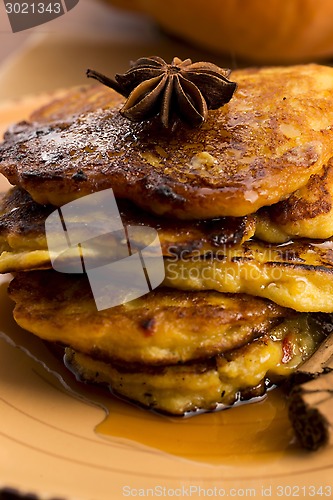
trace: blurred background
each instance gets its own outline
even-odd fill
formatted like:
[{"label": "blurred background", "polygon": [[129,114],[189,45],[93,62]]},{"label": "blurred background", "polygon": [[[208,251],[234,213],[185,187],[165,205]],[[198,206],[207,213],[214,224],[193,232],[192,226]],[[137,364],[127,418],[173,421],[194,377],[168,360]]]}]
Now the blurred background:
[{"label": "blurred background", "polygon": [[190,57],[224,62],[224,58],[217,54],[212,55],[208,49],[193,46],[182,40],[166,34],[149,15],[113,7],[110,3],[96,0],[80,0],[77,6],[64,15],[41,26],[17,33],[12,33],[4,5],[0,2],[0,100],[10,99],[66,87],[74,84],[89,83],[85,75],[86,68],[92,68],[112,76],[117,72],[122,72],[128,70],[129,62],[143,55],[157,54],[169,60],[176,55],[182,58]]},{"label": "blurred background", "polygon": [[169,61],[176,55],[181,58],[189,57],[195,60],[208,60],[232,69],[246,66],[268,64],[286,64],[313,61],[323,61],[329,64],[333,55],[333,0],[246,0],[80,0],[78,4],[64,15],[41,26],[16,33],[12,33],[5,7],[6,0],[0,3],[0,102],[51,91],[86,82],[85,72],[88,67],[112,76],[127,69],[130,61],[144,55],[160,55]]}]

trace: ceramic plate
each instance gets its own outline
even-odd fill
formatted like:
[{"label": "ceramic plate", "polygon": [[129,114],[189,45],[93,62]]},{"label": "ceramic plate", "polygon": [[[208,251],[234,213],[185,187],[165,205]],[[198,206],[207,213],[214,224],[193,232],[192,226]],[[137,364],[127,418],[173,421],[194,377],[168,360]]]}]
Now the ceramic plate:
[{"label": "ceramic plate", "polygon": [[[60,352],[55,351],[38,339],[17,327],[12,320],[12,305],[7,297],[6,288],[10,276],[1,277],[0,355],[0,487],[16,489],[23,494],[35,494],[42,498],[106,500],[138,497],[215,498],[227,497],[278,498],[328,498],[332,496],[333,449],[329,447],[315,453],[308,453],[299,449],[288,421],[285,398],[277,391],[271,391],[265,400],[216,413],[204,414],[184,419],[159,416],[115,399],[106,392],[80,384],[64,369]],[[0,127],[4,128],[8,123],[27,116],[29,109],[36,106],[36,99],[4,105],[0,110]]]}]

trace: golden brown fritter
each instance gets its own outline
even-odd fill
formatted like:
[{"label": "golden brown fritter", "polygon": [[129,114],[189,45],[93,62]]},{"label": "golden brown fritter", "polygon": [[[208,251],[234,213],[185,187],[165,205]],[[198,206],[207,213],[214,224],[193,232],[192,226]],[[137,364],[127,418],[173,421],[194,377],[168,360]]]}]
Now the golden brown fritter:
[{"label": "golden brown fritter", "polygon": [[333,91],[333,68],[316,65],[267,68],[234,71],[233,78],[239,87],[231,101],[220,109],[211,111],[208,120],[201,128],[193,130],[180,125],[169,133],[156,121],[134,124],[117,113],[123,100],[108,88],[94,87],[75,91],[33,115],[35,122],[23,122],[9,129],[0,150],[0,169],[12,184],[16,184],[28,191],[38,203],[60,205],[92,192],[112,187],[117,197],[129,199],[142,208],[155,213],[186,219],[244,215],[255,212],[258,208],[278,202],[307,183],[311,175],[318,172],[332,155]]},{"label": "golden brown fritter", "polygon": [[64,274],[53,271],[20,272],[9,285],[9,295],[16,302],[14,317],[19,325],[46,340],[59,342],[103,360],[120,360],[129,363],[139,363],[163,365],[208,357],[238,347],[267,332],[277,323],[294,316],[294,312],[280,307],[266,300],[243,295],[231,296],[215,292],[187,292],[163,288],[157,289],[138,299],[103,311],[97,311],[86,276]]},{"label": "golden brown fritter", "polygon": [[242,347],[200,362],[174,365],[153,369],[144,365],[132,369],[128,366],[110,362],[99,361],[81,353],[67,349],[65,363],[76,375],[80,380],[105,385],[119,395],[153,409],[177,415],[181,415],[189,411],[202,410],[214,410],[219,404],[228,405],[232,404],[240,397],[247,399],[255,395],[262,395],[265,391],[265,377],[274,382],[291,374],[302,362],[310,356],[323,338],[322,334],[310,316],[299,313],[295,319],[287,319],[264,336]]},{"label": "golden brown fritter", "polygon": [[[174,219],[159,218],[135,207],[132,203],[125,200],[118,200],[118,206],[124,226],[152,227],[157,231],[164,256],[183,254],[214,252],[232,246],[239,246],[246,240],[253,236],[255,228],[255,220],[254,216],[220,218],[211,220],[181,221]],[[0,253],[0,273],[37,269],[51,267],[50,258],[45,233],[45,219],[57,208],[50,205],[40,205],[33,201],[30,195],[25,190],[14,188],[5,195],[0,203]],[[110,222],[101,208],[94,207],[85,214],[85,218],[82,222],[108,228]],[[115,233],[108,238],[105,254],[115,256],[119,242],[119,235]],[[151,242],[145,240],[145,234],[133,231],[131,242],[132,246],[143,247]],[[101,256],[97,254],[96,260]],[[78,226],[80,221],[76,220]]]},{"label": "golden brown fritter", "polygon": [[230,293],[244,293],[267,298],[280,305],[304,312],[333,312],[333,238],[323,241],[297,240],[284,245],[271,245],[255,240],[244,243],[241,248],[228,250],[213,257],[172,258],[165,259],[166,278],[163,284],[167,286],[185,290],[214,290]]},{"label": "golden brown fritter", "polygon": [[117,106],[123,102],[123,97],[115,92],[107,92],[105,88],[94,86],[79,86],[63,92],[63,93],[56,98],[32,112],[30,119],[33,122],[46,122],[67,120],[71,115],[86,114],[101,109],[108,109]]},{"label": "golden brown fritter", "polygon": [[325,239],[333,236],[333,158],[317,174],[313,174],[306,185],[295,192],[287,199],[269,207],[261,209],[257,214],[257,219],[256,236],[260,239],[274,243],[281,243],[287,241],[292,238],[304,237],[318,239]]},{"label": "golden brown fritter", "polygon": [[45,220],[55,209],[55,207],[36,204],[28,193],[18,188],[12,188],[7,193],[3,194],[0,200],[0,249],[17,250],[26,250],[47,249],[47,245],[45,235]]}]

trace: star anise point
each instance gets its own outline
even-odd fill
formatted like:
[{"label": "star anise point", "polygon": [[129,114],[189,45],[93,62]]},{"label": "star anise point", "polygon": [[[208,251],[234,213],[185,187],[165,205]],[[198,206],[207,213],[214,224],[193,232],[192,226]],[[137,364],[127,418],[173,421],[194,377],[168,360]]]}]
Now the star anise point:
[{"label": "star anise point", "polygon": [[230,101],[236,88],[236,83],[227,80],[231,70],[220,68],[212,63],[202,62],[192,63],[191,59],[182,60],[175,56],[170,65],[158,56],[150,57],[143,57],[132,63],[130,69],[123,74],[116,74],[114,80],[92,70],[87,70],[87,76],[94,78],[117,91],[127,99],[120,113],[133,121],[142,121],[150,118],[155,114],[159,114],[161,122],[166,129],[172,127],[177,118],[193,127],[199,127],[207,118],[209,109],[217,109]]}]

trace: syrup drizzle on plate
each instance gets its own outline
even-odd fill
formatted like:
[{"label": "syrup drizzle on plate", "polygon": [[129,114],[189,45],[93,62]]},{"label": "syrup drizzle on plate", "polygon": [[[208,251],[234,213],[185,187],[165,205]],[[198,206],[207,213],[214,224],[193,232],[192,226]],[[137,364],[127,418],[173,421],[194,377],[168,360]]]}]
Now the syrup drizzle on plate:
[{"label": "syrup drizzle on plate", "polygon": [[252,461],[254,456],[259,461],[261,456],[267,458],[267,454],[276,456],[282,453],[291,446],[292,432],[288,421],[285,402],[279,390],[272,390],[266,399],[259,402],[241,405],[231,409],[202,414],[187,418],[167,417],[120,403],[110,402],[108,406],[109,411],[106,419],[96,427],[96,432],[101,435],[123,437],[166,452],[181,457],[197,461],[216,464],[227,464]]},{"label": "syrup drizzle on plate", "polygon": [[12,317],[13,305],[6,293],[7,283],[3,283],[0,288],[1,315],[0,320],[0,336],[13,346],[25,351],[37,363],[45,378],[78,399],[82,400],[83,404],[93,404],[104,408],[106,415],[102,422],[96,422],[95,432],[102,439],[121,439],[193,461],[211,464],[222,464],[251,463],[269,458],[275,459],[280,455],[298,450],[293,443],[293,432],[288,420],[286,402],[281,392],[277,389],[270,391],[266,397],[260,401],[239,405],[226,410],[198,414],[184,418],[160,415],[121,400],[102,388],[90,386],[76,381],[73,375],[66,369],[58,355],[48,344],[17,326]]}]

